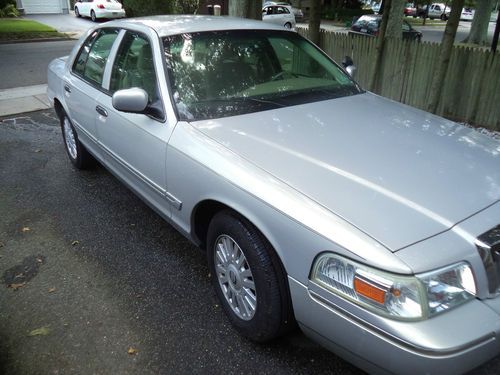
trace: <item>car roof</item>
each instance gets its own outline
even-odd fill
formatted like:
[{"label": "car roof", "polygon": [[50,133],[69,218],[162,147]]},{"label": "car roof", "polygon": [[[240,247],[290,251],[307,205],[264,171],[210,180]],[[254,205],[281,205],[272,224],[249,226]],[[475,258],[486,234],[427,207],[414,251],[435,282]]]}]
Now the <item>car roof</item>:
[{"label": "car roof", "polygon": [[195,32],[211,31],[230,30],[286,30],[281,26],[263,22],[261,21],[242,18],[223,16],[189,15],[162,15],[160,16],[155,16],[135,18],[131,18],[109,22],[102,25],[123,27],[139,25],[150,27],[156,31],[160,37]]},{"label": "car roof", "polygon": [[382,15],[372,14],[365,14],[367,15],[363,15],[359,18],[366,19],[371,19],[369,18],[376,19],[381,19],[382,17]]}]

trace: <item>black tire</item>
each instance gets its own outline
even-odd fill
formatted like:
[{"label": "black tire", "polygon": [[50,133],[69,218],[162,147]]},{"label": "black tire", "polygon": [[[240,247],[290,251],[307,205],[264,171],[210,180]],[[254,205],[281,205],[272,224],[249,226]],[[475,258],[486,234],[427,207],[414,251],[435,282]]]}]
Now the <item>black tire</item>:
[{"label": "black tire", "polygon": [[[207,238],[207,248],[209,268],[212,276],[212,281],[217,295],[228,318],[240,334],[256,342],[265,342],[280,336],[287,332],[295,326],[285,271],[271,246],[258,230],[248,221],[233,211],[225,210],[216,214],[210,222]],[[244,261],[240,267],[248,265],[255,288],[256,305],[252,316],[242,318],[233,308],[228,300],[227,293],[223,291],[223,280],[227,279],[227,291],[234,287],[236,283],[229,285],[233,276],[230,271],[222,276],[220,267],[216,267],[217,251],[221,251],[220,243],[228,238],[236,243],[243,254]]]},{"label": "black tire", "polygon": [[[95,164],[95,160],[93,157],[80,142],[76,131],[68,116],[63,112],[60,117],[60,121],[63,139],[65,148],[69,158],[71,162],[76,168],[81,169],[87,169],[93,167]],[[67,141],[72,138],[73,136],[73,141]],[[74,143],[74,147],[70,146]]]},{"label": "black tire", "polygon": [[442,14],[440,17],[441,20],[443,21],[447,21],[448,18],[446,14]]},{"label": "black tire", "polygon": [[91,20],[94,22],[98,21],[97,20],[94,10],[91,10]]},{"label": "black tire", "polygon": [[75,16],[77,17],[81,17],[81,16],[77,7],[74,7]]},{"label": "black tire", "polygon": [[292,29],[292,24],[290,22],[286,22],[288,23],[285,23],[284,27],[287,29]]}]

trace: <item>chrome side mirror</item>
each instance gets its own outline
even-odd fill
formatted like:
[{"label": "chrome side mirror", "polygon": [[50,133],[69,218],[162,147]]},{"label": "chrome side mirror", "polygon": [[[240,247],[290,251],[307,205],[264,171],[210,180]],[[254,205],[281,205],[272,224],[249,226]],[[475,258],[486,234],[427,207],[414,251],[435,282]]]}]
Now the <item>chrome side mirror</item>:
[{"label": "chrome side mirror", "polygon": [[347,73],[353,78],[357,69],[351,57],[346,55],[342,62],[342,64]]},{"label": "chrome side mirror", "polygon": [[148,95],[144,89],[138,88],[130,88],[116,91],[112,97],[112,104],[114,108],[120,111],[124,112],[139,113],[143,113],[148,105]]},{"label": "chrome side mirror", "polygon": [[355,74],[357,69],[355,65],[351,65],[351,66],[346,67],[346,70],[348,74],[352,77],[354,77]]}]

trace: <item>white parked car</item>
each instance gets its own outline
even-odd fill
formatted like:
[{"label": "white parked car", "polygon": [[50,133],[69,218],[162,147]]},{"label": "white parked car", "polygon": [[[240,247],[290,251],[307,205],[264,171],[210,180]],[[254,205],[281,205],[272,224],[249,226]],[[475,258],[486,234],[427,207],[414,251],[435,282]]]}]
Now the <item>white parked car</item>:
[{"label": "white parked car", "polygon": [[295,17],[291,11],[289,6],[279,5],[267,5],[262,10],[262,21],[272,23],[283,26],[288,29],[295,28],[296,22]]},{"label": "white parked car", "polygon": [[424,6],[421,10],[419,14],[421,17],[425,16],[431,19],[437,19],[446,20],[448,19],[451,12],[451,8],[448,6],[442,3],[434,3],[429,6],[428,10],[427,11],[427,6]]},{"label": "white parked car", "polygon": [[289,10],[294,16],[296,21],[300,22],[304,19],[304,15],[301,9],[291,6],[289,3],[285,2],[267,1],[263,3],[263,7],[265,7],[271,5],[280,5],[284,6],[289,9]]},{"label": "white parked car", "polygon": [[461,13],[460,20],[471,21],[473,20],[474,14],[474,10],[469,8],[463,8]]},{"label": "white parked car", "polygon": [[126,16],[126,13],[122,6],[122,4],[116,0],[80,0],[75,3],[74,8],[75,15],[78,17],[90,17],[94,22],[98,19],[122,18]]}]

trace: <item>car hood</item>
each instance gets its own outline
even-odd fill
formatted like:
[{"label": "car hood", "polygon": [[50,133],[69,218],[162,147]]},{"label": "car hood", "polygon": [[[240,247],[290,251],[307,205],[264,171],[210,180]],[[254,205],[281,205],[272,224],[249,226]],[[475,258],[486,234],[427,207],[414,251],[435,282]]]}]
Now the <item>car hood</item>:
[{"label": "car hood", "polygon": [[227,118],[194,122],[191,124],[205,134],[338,215],[394,251],[446,230],[459,222],[500,199],[500,143],[474,130],[419,110],[393,102],[370,93]]}]

